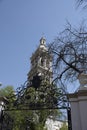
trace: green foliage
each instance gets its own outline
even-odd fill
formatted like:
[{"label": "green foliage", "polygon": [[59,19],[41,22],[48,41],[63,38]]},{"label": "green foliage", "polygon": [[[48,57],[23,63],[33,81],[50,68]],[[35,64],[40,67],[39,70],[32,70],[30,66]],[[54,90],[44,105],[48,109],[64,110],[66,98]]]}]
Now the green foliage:
[{"label": "green foliage", "polygon": [[59,129],[62,130],[68,130],[68,127],[66,123],[63,123],[63,126]]},{"label": "green foliage", "polygon": [[[44,107],[42,108],[47,107],[48,107],[50,103],[51,106],[55,105],[54,101],[54,97],[57,101],[58,98],[57,87],[55,86],[54,85],[52,89],[52,86],[46,83],[38,89],[36,91],[34,87],[31,87],[25,90],[24,97],[21,97],[20,101],[21,103],[22,104],[18,106],[18,109],[27,109],[25,110],[17,110],[17,105],[15,108],[14,104],[16,100],[14,89],[12,86],[8,86],[2,89],[1,88],[0,95],[1,95],[7,98],[9,102],[8,106],[7,104],[7,109],[15,109],[12,111],[8,111],[4,112],[7,113],[13,120],[13,129],[10,130],[25,130],[27,126],[31,130],[46,130],[45,125],[46,119],[50,116],[54,117],[55,119],[57,115],[58,116],[61,116],[61,112],[60,111],[56,109],[57,110],[45,109],[36,110],[32,110],[30,109],[36,107],[31,105],[33,104],[31,103],[36,103],[38,104],[37,108]],[[42,106],[42,104],[45,104],[45,106]],[[27,105],[24,104],[29,104]]]},{"label": "green foliage", "polygon": [[13,86],[7,86],[7,87],[0,89],[0,96],[2,96],[3,98],[3,96],[8,98],[14,95],[14,90]]},{"label": "green foliage", "polygon": [[[50,85],[49,83],[45,82],[43,82],[40,87],[36,89],[33,87],[31,87],[27,88],[24,94],[24,98],[26,98],[25,102],[24,102],[26,105],[27,101],[29,105],[28,106],[29,109],[34,108],[36,107],[37,109],[37,107],[41,109],[42,108],[49,108],[49,109],[54,107],[55,109],[57,106],[59,94],[58,89],[55,85]],[[23,101],[24,101],[24,100],[22,97]]]},{"label": "green foliage", "polygon": [[15,95],[14,97],[15,93],[13,86],[6,86],[8,87],[1,88],[0,91],[0,95],[1,97],[5,97],[8,102],[7,107],[12,108],[13,103],[15,99]]}]

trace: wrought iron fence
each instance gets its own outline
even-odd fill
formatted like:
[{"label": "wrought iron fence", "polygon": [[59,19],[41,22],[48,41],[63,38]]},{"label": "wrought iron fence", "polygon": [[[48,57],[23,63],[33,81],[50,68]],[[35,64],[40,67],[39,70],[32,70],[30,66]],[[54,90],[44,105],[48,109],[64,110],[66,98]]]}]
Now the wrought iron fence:
[{"label": "wrought iron fence", "polygon": [[[13,125],[14,123],[14,119],[11,118],[9,114],[9,111],[16,111],[20,110],[24,111],[29,110],[43,110],[50,109],[48,110],[55,109],[65,109],[67,110],[68,118],[68,129],[71,130],[72,130],[71,123],[71,113],[70,109],[69,104],[66,93],[64,92],[62,88],[58,88],[55,84],[48,84],[47,82],[43,82],[41,81],[41,77],[39,77],[36,75],[37,76],[33,78],[32,82],[26,81],[21,87],[17,88],[17,89],[16,93],[12,96],[9,98],[14,98],[14,100],[15,101],[11,102],[10,101],[11,107],[9,107],[9,103],[7,104],[5,109],[3,110],[0,119],[1,117],[0,123],[1,121],[1,130],[12,130]],[[29,125],[30,119],[28,118],[26,118],[26,125],[26,130],[30,129],[29,128]]]}]

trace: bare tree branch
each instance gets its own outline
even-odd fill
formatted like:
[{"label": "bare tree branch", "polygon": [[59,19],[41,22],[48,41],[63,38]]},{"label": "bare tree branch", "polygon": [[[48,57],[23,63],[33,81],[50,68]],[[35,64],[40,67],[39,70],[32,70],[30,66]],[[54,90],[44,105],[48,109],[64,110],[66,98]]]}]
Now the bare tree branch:
[{"label": "bare tree branch", "polygon": [[[87,8],[87,0],[76,0],[77,3],[76,3],[78,8],[80,6],[83,5],[83,9]],[[84,4],[84,5],[83,4]]]},{"label": "bare tree branch", "polygon": [[83,73],[87,73],[87,34],[86,27],[81,25],[79,29],[73,29],[70,24],[69,26],[67,26],[63,32],[58,35],[60,36],[57,36],[57,37],[53,42],[48,45],[49,47],[49,53],[52,53],[53,57],[53,72],[55,76],[55,77],[54,81],[58,79],[58,80],[62,79],[60,80],[64,79],[68,81],[77,79],[77,77],[80,73],[85,72]]}]

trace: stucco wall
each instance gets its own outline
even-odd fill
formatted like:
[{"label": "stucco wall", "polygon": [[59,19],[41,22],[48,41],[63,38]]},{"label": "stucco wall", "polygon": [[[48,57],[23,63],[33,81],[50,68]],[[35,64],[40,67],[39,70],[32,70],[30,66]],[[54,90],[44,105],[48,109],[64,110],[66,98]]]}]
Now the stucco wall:
[{"label": "stucco wall", "polygon": [[72,125],[72,130],[87,130],[87,90],[86,89],[84,90],[80,90],[76,93],[72,94],[69,94],[69,99],[71,106],[71,111]]}]

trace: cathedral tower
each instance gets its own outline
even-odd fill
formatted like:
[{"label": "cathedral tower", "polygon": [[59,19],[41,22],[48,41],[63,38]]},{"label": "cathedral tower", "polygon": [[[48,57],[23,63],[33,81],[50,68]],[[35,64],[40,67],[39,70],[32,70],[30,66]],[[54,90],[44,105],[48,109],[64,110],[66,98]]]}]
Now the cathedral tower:
[{"label": "cathedral tower", "polygon": [[37,74],[43,77],[45,81],[46,80],[49,81],[50,84],[52,81],[52,57],[48,52],[48,50],[46,46],[46,42],[45,38],[42,37],[40,40],[40,42],[38,47],[34,53],[32,55],[30,59],[31,63],[31,68],[28,74],[28,80],[32,80],[35,75]]}]

